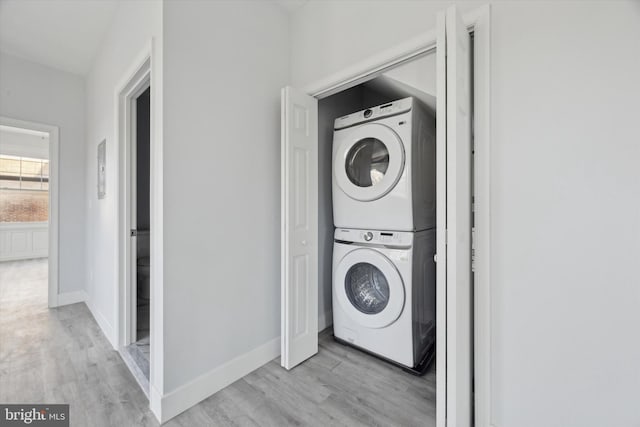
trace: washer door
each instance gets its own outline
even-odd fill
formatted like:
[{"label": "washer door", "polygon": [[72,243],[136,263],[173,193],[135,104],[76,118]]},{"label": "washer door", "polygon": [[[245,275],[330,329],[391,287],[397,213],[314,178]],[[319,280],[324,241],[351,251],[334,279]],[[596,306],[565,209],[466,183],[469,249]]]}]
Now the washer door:
[{"label": "washer door", "polygon": [[393,189],[403,173],[405,158],[404,148],[401,139],[393,130],[382,124],[370,123],[345,130],[345,138],[336,151],[333,167],[335,178],[339,186],[346,195],[358,201],[371,201],[381,198]]},{"label": "washer door", "polygon": [[402,312],[405,301],[405,291],[402,279],[397,269],[389,259],[379,252],[372,249],[362,248],[350,252],[339,262],[334,275],[334,291],[341,307],[352,319],[363,327],[374,328],[383,328],[396,321]]}]

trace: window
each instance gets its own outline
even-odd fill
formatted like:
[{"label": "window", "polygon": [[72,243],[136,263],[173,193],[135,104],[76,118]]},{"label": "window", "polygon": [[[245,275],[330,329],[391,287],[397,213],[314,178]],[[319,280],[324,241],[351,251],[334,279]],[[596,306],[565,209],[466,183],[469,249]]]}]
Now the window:
[{"label": "window", "polygon": [[39,159],[4,155],[0,155],[0,222],[43,222],[48,220],[49,161],[45,159]]}]

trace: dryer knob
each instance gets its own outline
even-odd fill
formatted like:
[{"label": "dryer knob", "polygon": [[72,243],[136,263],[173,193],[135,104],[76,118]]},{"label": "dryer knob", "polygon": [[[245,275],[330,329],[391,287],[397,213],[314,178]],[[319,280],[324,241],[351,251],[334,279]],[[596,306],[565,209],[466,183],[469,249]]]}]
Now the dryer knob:
[{"label": "dryer knob", "polygon": [[367,241],[371,241],[373,237],[373,233],[371,232],[366,232],[364,235],[364,239]]}]

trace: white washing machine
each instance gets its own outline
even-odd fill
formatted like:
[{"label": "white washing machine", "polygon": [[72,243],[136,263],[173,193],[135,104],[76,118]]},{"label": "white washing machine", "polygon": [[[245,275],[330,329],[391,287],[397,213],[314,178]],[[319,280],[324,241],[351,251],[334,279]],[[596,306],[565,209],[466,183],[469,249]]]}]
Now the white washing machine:
[{"label": "white washing machine", "polygon": [[435,227],[436,203],[436,180],[435,120],[414,98],[410,97],[347,115],[335,120],[333,146],[333,205],[334,223],[335,227],[383,230],[416,231]]},{"label": "white washing machine", "polygon": [[346,229],[338,228],[334,235],[333,268],[333,321],[334,335],[338,340],[376,355],[419,373],[423,373],[435,354],[435,264],[433,258],[436,246],[435,229],[415,233],[407,232]]}]

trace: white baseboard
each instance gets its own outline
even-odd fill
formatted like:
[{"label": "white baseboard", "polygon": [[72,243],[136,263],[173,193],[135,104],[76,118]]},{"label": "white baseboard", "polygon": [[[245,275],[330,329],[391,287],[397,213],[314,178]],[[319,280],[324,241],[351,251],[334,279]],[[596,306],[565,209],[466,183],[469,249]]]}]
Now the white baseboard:
[{"label": "white baseboard", "polygon": [[85,303],[105,336],[112,346],[114,350],[118,351],[117,337],[114,329],[101,312],[96,309],[89,298],[85,299]]},{"label": "white baseboard", "polygon": [[0,257],[0,262],[11,261],[31,260],[34,259],[48,258],[48,253],[46,252],[42,252],[38,253],[31,253],[26,255],[22,254],[16,255],[5,255]]},{"label": "white baseboard", "polygon": [[[280,355],[280,337],[279,337],[249,352],[239,356],[232,360],[178,388],[162,396],[160,392],[150,385],[149,392],[150,409],[160,424],[164,423],[224,388]],[[318,320],[318,332],[322,331],[333,324],[333,312],[329,310],[320,314]]]},{"label": "white baseboard", "polygon": [[161,404],[162,406],[162,397],[159,391],[150,383],[149,390],[149,401],[150,409],[159,423],[161,423],[162,417]]},{"label": "white baseboard", "polygon": [[79,291],[67,292],[58,294],[57,299],[57,307],[73,304],[82,302],[87,301],[88,297],[87,293],[83,290]]},{"label": "white baseboard", "polygon": [[176,389],[166,394],[159,399],[154,394],[155,390],[151,390],[150,407],[160,423],[165,422],[229,385],[275,358],[280,354],[280,338],[278,337],[249,352],[239,356],[207,373]]},{"label": "white baseboard", "polygon": [[325,312],[320,314],[318,318],[318,332],[322,331],[333,324],[333,319],[332,310],[328,310]]}]

